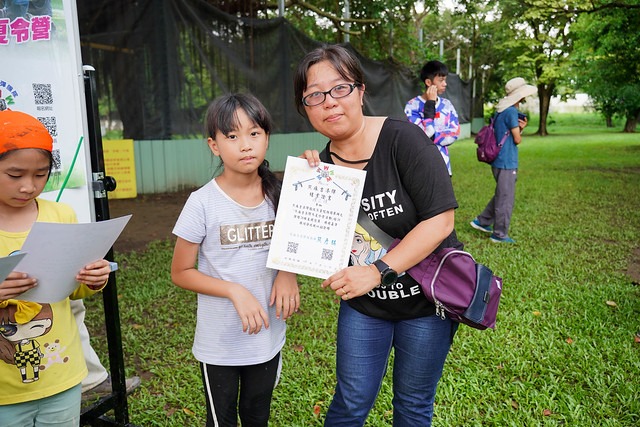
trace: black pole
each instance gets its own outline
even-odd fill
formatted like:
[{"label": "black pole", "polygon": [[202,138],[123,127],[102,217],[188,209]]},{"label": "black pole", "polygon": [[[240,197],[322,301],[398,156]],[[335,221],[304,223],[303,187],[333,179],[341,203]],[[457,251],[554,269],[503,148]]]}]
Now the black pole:
[{"label": "black pole", "polygon": [[[81,416],[81,425],[104,426],[130,426],[127,401],[125,373],[115,273],[111,274],[106,287],[102,291],[109,356],[110,372],[112,383],[112,392],[109,396],[105,396],[82,412]],[[115,180],[111,177],[105,176],[105,172],[102,139],[99,116],[95,74],[93,67],[84,66],[84,78],[88,128],[89,134],[87,138],[90,148],[92,179],[92,192],[94,197],[96,221],[102,221],[110,219],[107,192],[115,189]],[[112,247],[104,258],[110,261],[114,260]],[[104,416],[110,410],[114,411],[115,421]]]}]

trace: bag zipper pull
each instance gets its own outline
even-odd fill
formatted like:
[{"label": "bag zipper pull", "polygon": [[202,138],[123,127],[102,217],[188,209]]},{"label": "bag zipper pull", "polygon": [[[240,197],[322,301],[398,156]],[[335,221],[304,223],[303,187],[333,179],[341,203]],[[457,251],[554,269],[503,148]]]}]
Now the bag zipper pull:
[{"label": "bag zipper pull", "polygon": [[436,315],[440,317],[443,321],[444,320],[446,319],[444,307],[442,303],[438,301],[437,301],[435,305],[436,309]]}]

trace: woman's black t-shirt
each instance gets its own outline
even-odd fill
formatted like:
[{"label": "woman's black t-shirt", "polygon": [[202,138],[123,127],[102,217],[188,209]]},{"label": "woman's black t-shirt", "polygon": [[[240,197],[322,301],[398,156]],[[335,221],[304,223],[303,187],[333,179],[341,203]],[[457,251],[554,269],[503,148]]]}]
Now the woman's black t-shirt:
[{"label": "woman's black t-shirt", "polygon": [[[364,169],[367,173],[361,203],[361,207],[380,228],[394,238],[402,238],[420,222],[458,206],[454,194],[449,174],[437,148],[418,126],[403,120],[387,118],[384,123],[371,158]],[[396,283],[383,289],[378,287],[363,296],[347,301],[353,308],[366,315],[389,320],[403,320],[435,314],[435,307],[425,297],[416,281],[407,274],[402,274]],[[386,250],[358,224],[354,238],[350,264],[366,265],[383,256]],[[451,247],[462,248],[462,244],[456,239],[455,231],[438,247]],[[323,162],[334,163],[328,154],[329,143],[319,156]]]}]

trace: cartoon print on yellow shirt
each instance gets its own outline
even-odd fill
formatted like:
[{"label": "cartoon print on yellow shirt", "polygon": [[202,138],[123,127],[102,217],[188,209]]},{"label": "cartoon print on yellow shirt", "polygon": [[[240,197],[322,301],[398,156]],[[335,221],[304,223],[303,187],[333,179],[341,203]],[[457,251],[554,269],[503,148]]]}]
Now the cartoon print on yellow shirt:
[{"label": "cartoon print on yellow shirt", "polygon": [[69,358],[68,356],[63,356],[67,346],[62,346],[59,339],[57,339],[51,343],[45,342],[41,349],[43,356],[43,362],[40,366],[40,371],[42,371],[54,364],[58,363],[62,364],[68,362]]},{"label": "cartoon print on yellow shirt", "polygon": [[6,363],[16,365],[24,383],[38,382],[41,363],[43,356],[39,342],[35,339],[48,333],[53,324],[53,313],[50,304],[41,304],[10,299],[5,301],[0,301],[0,359]]}]

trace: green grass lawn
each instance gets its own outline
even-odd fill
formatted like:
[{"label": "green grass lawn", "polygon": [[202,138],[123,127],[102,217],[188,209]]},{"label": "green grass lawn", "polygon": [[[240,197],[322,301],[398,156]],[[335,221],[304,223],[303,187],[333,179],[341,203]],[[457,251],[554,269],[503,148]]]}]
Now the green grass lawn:
[{"label": "green grass lawn", "polygon": [[[468,222],[482,210],[494,191],[490,167],[475,160],[475,146],[471,139],[461,140],[451,147],[454,186],[460,207],[456,213],[456,229],[467,250],[505,280],[496,330],[478,331],[462,325],[456,337],[439,386],[435,410],[434,426],[640,426],[640,344],[633,339],[640,326],[640,286],[625,274],[630,263],[640,263],[640,135],[620,134],[620,128],[606,129],[601,119],[591,115],[555,116],[548,137],[525,136],[520,148],[520,168],[511,234],[518,244],[505,246],[491,243],[487,236],[470,228]],[[130,422],[139,426],[196,426],[204,424],[205,406],[198,366],[191,353],[196,307],[196,295],[173,286],[169,273],[172,245],[160,241],[144,253],[118,254],[120,268],[117,278],[127,374],[143,376],[142,386],[129,398]],[[283,353],[282,378],[273,395],[272,426],[321,426],[334,388],[334,338],[338,304],[332,293],[320,289],[318,280],[301,277],[302,311],[288,322],[288,338]],[[367,426],[391,426],[391,382],[386,379]],[[106,342],[99,332],[103,321],[100,297],[87,300],[90,324],[96,348],[106,356]],[[529,132],[536,130],[533,117]]]}]

